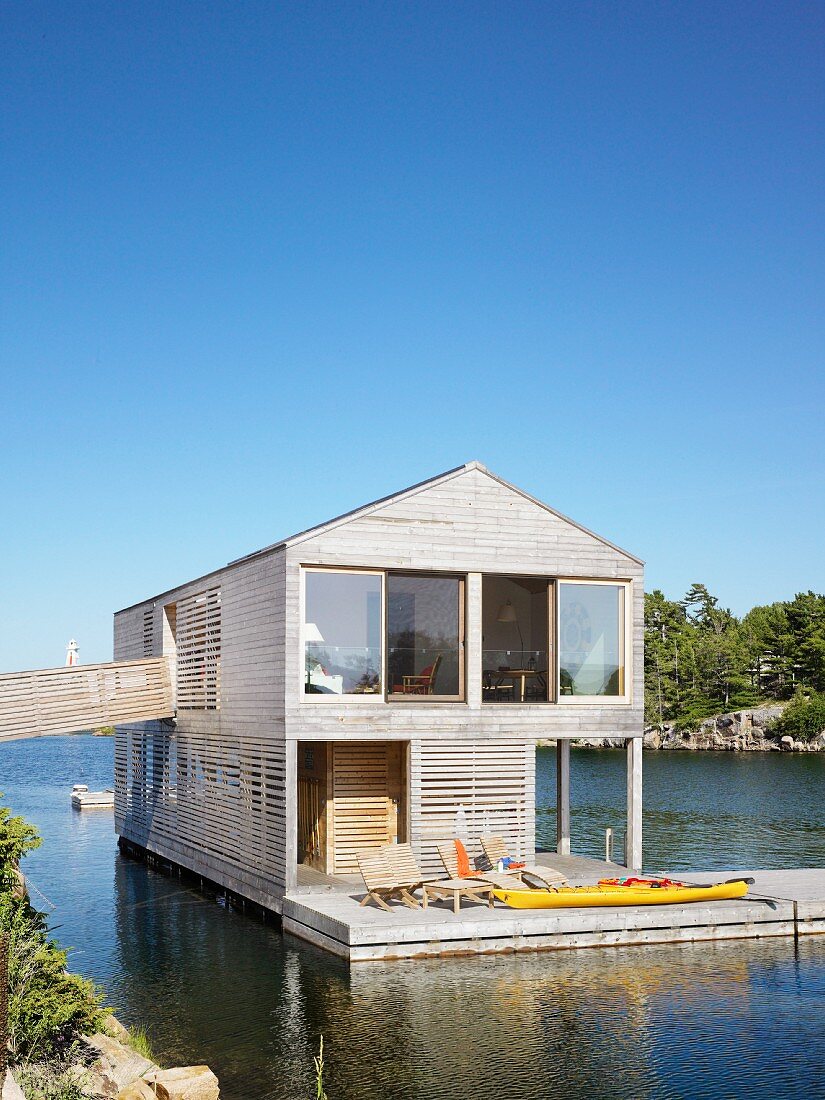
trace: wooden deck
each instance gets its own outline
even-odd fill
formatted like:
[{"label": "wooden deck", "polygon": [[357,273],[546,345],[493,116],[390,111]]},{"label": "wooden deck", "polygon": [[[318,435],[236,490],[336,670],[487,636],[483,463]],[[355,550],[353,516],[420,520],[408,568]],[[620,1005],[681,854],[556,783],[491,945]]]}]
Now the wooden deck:
[{"label": "wooden deck", "polygon": [[[339,882],[305,882],[283,900],[283,930],[353,962],[655,943],[803,935],[825,933],[825,869],[741,872],[757,879],[746,899],[697,904],[560,910],[511,910],[497,904],[495,908],[465,903],[457,917],[445,902],[432,904],[425,913],[396,905],[391,916],[373,906],[358,906],[364,891]],[[537,859],[566,873],[572,884],[594,882],[600,877],[626,873],[622,867],[580,857],[541,853]],[[688,881],[707,882],[730,878],[734,872],[704,874],[700,872],[680,876]]]}]

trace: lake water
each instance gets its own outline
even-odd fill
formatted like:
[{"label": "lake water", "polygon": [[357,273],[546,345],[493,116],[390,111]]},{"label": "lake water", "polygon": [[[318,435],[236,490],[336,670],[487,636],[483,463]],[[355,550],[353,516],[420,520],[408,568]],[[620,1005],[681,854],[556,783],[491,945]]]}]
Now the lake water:
[{"label": "lake water", "polygon": [[[116,850],[111,811],[75,813],[68,796],[74,781],[96,789],[112,785],[113,741],[85,736],[0,744],[0,785],[8,805],[38,825],[46,843],[25,861],[34,899],[49,913],[57,939],[73,948],[69,965],[99,982],[124,1022],[145,1024],[161,1059],[171,1065],[207,1061],[220,1076],[223,1100],[300,1100],[314,1096],[312,1059],[320,1033],[325,1036],[329,1100],[411,1100],[511,1098],[744,1098],[825,1097],[825,937],[779,940],[595,950],[350,967],[137,862],[124,860]],[[825,866],[825,830],[821,822],[825,755],[646,753],[645,758],[645,849],[648,868],[669,870]],[[623,826],[624,760],[621,751],[574,751],[572,761],[573,851],[602,855],[605,826]],[[554,750],[538,750],[539,839],[553,847]]]}]

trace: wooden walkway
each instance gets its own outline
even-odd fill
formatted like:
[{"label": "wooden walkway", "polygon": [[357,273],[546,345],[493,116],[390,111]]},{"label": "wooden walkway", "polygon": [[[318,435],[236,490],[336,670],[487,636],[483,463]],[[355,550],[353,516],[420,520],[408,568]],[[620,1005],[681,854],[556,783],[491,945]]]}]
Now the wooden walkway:
[{"label": "wooden walkway", "polygon": [[[457,917],[445,903],[432,904],[426,912],[394,905],[392,916],[373,906],[358,906],[364,890],[342,889],[340,883],[304,883],[283,900],[283,931],[304,939],[352,962],[638,944],[803,935],[825,933],[825,869],[741,872],[757,879],[746,899],[675,905],[556,910],[517,910],[464,903]],[[536,860],[564,871],[573,884],[594,882],[600,877],[625,873],[625,868],[579,857],[540,853]],[[721,881],[738,872],[704,873],[680,875],[685,881],[702,882]]]},{"label": "wooden walkway", "polygon": [[0,742],[13,739],[63,734],[133,722],[172,717],[175,713],[168,662],[165,657],[12,673],[0,675]]}]

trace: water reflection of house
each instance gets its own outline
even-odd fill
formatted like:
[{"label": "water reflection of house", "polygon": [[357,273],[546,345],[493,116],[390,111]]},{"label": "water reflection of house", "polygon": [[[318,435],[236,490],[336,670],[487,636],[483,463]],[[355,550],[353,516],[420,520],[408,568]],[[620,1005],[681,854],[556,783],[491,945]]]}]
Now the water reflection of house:
[{"label": "water reflection of house", "polygon": [[451,834],[460,808],[471,839],[486,830],[504,834],[517,854],[531,856],[535,845],[535,740],[557,737],[559,850],[569,850],[569,739],[609,735],[628,739],[628,841],[632,865],[641,863],[642,562],[508,484],[473,462],[251,554],[221,569],[120,612],[115,616],[115,658],[167,656],[175,684],[176,719],[118,727],[116,750],[116,825],[122,837],[275,909],[305,866],[334,875],[354,871],[356,850],[392,841],[411,841],[425,867],[435,868],[434,842]]}]

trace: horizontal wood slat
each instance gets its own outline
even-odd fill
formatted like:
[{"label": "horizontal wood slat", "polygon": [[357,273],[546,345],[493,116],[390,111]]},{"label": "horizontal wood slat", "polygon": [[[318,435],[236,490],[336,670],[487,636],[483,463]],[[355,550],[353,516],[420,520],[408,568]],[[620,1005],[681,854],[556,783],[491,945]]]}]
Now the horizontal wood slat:
[{"label": "horizontal wood slat", "polygon": [[381,743],[351,745],[339,742],[333,745],[333,809],[334,873],[343,874],[358,873],[356,853],[377,848],[390,842],[387,745]]},{"label": "horizontal wood slat", "polygon": [[220,710],[221,618],[221,589],[216,587],[178,601],[175,608],[176,680],[176,697],[178,710]]},{"label": "horizontal wood slat", "polygon": [[286,882],[285,852],[286,844],[285,798],[286,766],[284,746],[232,737],[217,738],[176,731],[170,723],[151,723],[117,731],[115,743],[115,826],[117,833],[185,864],[193,851],[218,866],[230,867],[251,881],[263,880],[283,890]]},{"label": "horizontal wood slat", "polygon": [[535,747],[530,741],[456,742],[413,741],[411,754],[412,834],[423,868],[427,873],[438,874],[443,870],[436,846],[437,842],[454,838],[463,809],[464,834],[471,856],[480,855],[479,836],[486,834],[505,836],[514,857],[533,858],[535,846]]},{"label": "horizontal wood slat", "polygon": [[168,662],[165,658],[151,658],[142,660],[77,666],[0,675],[0,741],[18,738],[65,734],[112,725],[174,716],[174,712]]}]

